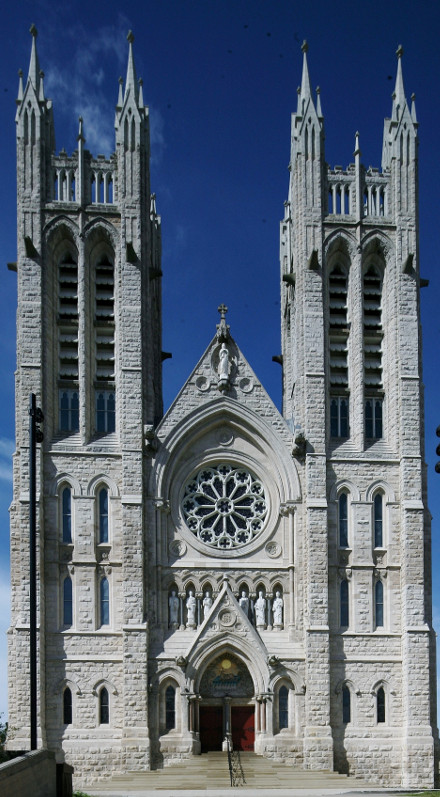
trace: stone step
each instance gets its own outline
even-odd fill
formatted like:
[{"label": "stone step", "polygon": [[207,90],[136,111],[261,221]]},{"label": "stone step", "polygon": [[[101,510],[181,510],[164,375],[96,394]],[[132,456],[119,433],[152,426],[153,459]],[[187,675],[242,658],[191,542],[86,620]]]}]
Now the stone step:
[{"label": "stone step", "polygon": [[[111,780],[92,785],[94,793],[120,788],[127,792],[146,790],[151,791],[169,789],[179,790],[222,789],[230,786],[230,779],[227,754],[222,752],[211,752],[198,756],[194,756],[160,770],[139,772],[129,772],[114,776]],[[300,770],[289,764],[277,762],[251,752],[242,752],[240,757],[244,783],[238,771],[239,781],[238,785],[244,785],[255,790],[262,789],[337,789],[362,788],[362,781],[330,771],[322,771]]]}]

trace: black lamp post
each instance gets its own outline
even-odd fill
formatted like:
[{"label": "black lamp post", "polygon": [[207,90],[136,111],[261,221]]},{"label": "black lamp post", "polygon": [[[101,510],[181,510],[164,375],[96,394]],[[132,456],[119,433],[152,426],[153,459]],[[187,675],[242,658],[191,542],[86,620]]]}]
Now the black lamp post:
[{"label": "black lamp post", "polygon": [[37,750],[37,595],[36,546],[36,445],[43,441],[43,434],[38,425],[45,419],[40,408],[36,407],[36,395],[30,393],[29,412],[30,419],[29,432],[30,449],[29,454],[29,478],[30,484],[29,507],[30,542],[30,587],[29,591],[30,599],[30,724],[31,750]]}]

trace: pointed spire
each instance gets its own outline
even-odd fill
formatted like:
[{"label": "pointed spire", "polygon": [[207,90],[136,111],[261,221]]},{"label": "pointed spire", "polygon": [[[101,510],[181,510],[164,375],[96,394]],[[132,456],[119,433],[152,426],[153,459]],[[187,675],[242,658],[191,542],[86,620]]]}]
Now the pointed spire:
[{"label": "pointed spire", "polygon": [[139,84],[139,91],[138,106],[142,108],[144,104],[143,99],[143,80],[141,77],[138,82]]},{"label": "pointed spire", "polygon": [[39,96],[39,100],[40,102],[44,102],[45,98],[44,93],[44,73],[41,69],[39,73],[40,81]]},{"label": "pointed spire", "polygon": [[121,109],[123,104],[123,78],[119,76],[119,89],[118,94],[117,109]]},{"label": "pointed spire", "polygon": [[301,100],[307,99],[311,97],[311,89],[307,58],[308,45],[305,39],[301,47],[303,54],[303,68],[301,86]]},{"label": "pointed spire", "polygon": [[77,139],[77,141],[80,141],[85,142],[85,139],[83,129],[83,117],[79,115],[79,129]]},{"label": "pointed spire", "polygon": [[323,118],[320,96],[320,89],[319,85],[316,89],[317,100],[316,101],[316,106],[317,114],[318,118]]},{"label": "pointed spire", "polygon": [[127,39],[129,43],[129,53],[127,71],[125,90],[124,100],[126,99],[129,92],[131,91],[135,100],[136,104],[138,104],[138,86],[134,62],[132,45],[134,40],[134,35],[130,29],[127,35]]},{"label": "pointed spire", "polygon": [[32,44],[30,64],[29,66],[28,81],[29,79],[38,95],[39,89],[40,69],[36,45],[36,40],[38,33],[36,28],[33,23],[30,28],[30,32],[32,36]]},{"label": "pointed spire", "polygon": [[[396,52],[398,63],[395,88],[393,95],[393,118],[396,119],[402,112],[406,101],[403,81],[402,66],[403,47],[400,44]],[[397,113],[399,109],[401,113]]]},{"label": "pointed spire", "polygon": [[18,71],[19,79],[19,84],[17,100],[17,104],[22,102],[23,98],[23,72],[21,69]]},{"label": "pointed spire", "polygon": [[417,123],[417,119],[415,103],[415,95],[414,92],[411,96],[411,116],[412,120],[416,125]]},{"label": "pointed spire", "polygon": [[356,131],[355,136],[355,147],[354,156],[359,156],[362,154],[360,149],[360,145],[359,138],[360,140],[360,135],[358,131]]}]

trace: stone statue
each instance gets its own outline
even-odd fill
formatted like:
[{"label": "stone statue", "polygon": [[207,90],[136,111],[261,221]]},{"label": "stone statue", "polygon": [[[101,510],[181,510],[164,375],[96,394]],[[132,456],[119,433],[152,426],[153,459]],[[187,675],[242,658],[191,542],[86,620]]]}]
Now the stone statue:
[{"label": "stone statue", "polygon": [[255,604],[256,620],[256,626],[265,626],[266,605],[266,601],[263,595],[263,591],[259,591],[259,596]]},{"label": "stone statue", "polygon": [[229,376],[229,353],[226,344],[222,343],[219,355],[219,361],[218,372],[220,380],[228,380]]},{"label": "stone statue", "polygon": [[168,603],[169,603],[169,625],[177,625],[178,623],[179,599],[176,594],[175,590],[172,590]]},{"label": "stone statue", "polygon": [[245,591],[243,590],[239,599],[239,605],[242,610],[246,616],[247,618],[249,614],[249,599],[247,596]]},{"label": "stone statue", "polygon": [[196,620],[195,616],[196,610],[196,600],[192,590],[190,590],[188,596],[186,603],[187,613],[187,627],[196,627]]},{"label": "stone statue", "polygon": [[208,591],[206,591],[205,596],[203,599],[203,605],[204,619],[205,619],[209,616],[212,606],[213,601]]},{"label": "stone statue", "polygon": [[274,626],[282,626],[283,622],[283,600],[279,591],[276,591],[275,598],[272,605],[273,616]]}]

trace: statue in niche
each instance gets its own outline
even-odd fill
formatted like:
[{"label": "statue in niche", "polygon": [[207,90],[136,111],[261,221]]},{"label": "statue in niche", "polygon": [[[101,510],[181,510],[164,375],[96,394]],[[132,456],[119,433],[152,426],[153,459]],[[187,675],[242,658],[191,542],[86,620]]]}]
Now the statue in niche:
[{"label": "statue in niche", "polygon": [[169,622],[170,626],[178,626],[179,599],[176,594],[175,590],[172,590],[168,600],[169,606]]},{"label": "statue in niche", "polygon": [[219,355],[219,364],[218,371],[220,379],[228,379],[229,375],[229,353],[226,344],[222,343]]},{"label": "statue in niche", "polygon": [[229,384],[229,354],[228,349],[224,341],[221,346],[219,354],[218,377],[218,389],[221,391],[226,390]]},{"label": "statue in niche", "polygon": [[256,622],[257,627],[265,627],[266,611],[266,601],[263,595],[263,591],[259,591],[259,595],[257,600],[255,604]]},{"label": "statue in niche", "polygon": [[283,623],[283,600],[280,591],[276,591],[275,598],[272,605],[273,617],[274,625],[281,627]]},{"label": "statue in niche", "polygon": [[243,590],[239,599],[239,605],[247,618],[249,615],[249,599],[244,590]]},{"label": "statue in niche", "polygon": [[202,605],[203,604],[204,619],[205,619],[209,616],[212,606],[213,602],[209,592],[207,590],[203,599]]},{"label": "statue in niche", "polygon": [[196,628],[196,620],[195,616],[196,612],[196,600],[192,590],[189,591],[188,597],[186,602],[187,614],[187,621],[186,626],[192,628]]}]

